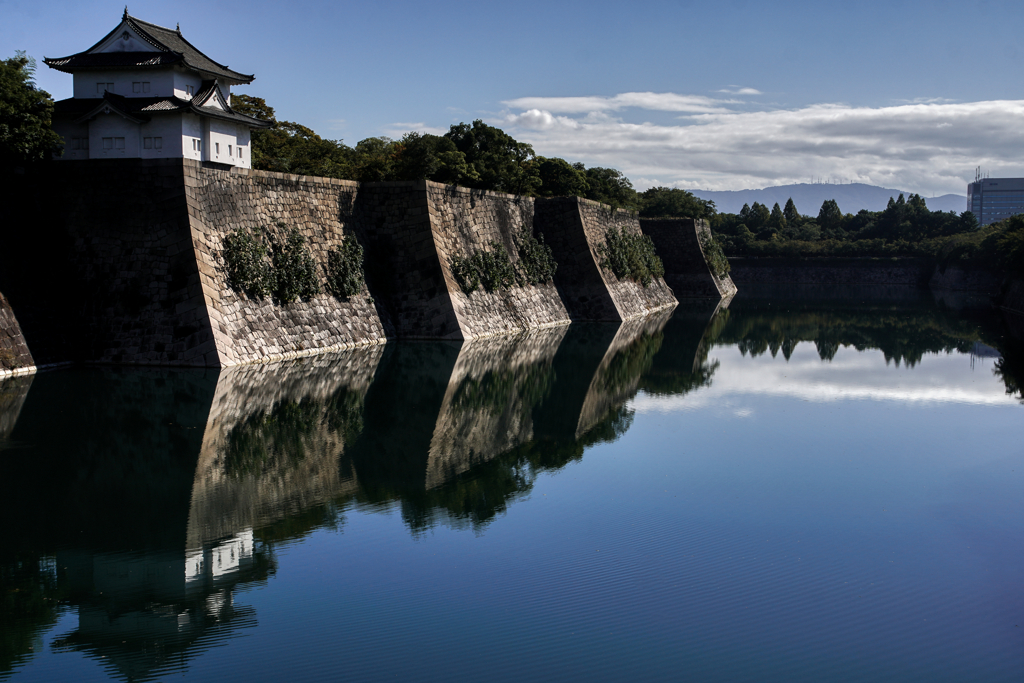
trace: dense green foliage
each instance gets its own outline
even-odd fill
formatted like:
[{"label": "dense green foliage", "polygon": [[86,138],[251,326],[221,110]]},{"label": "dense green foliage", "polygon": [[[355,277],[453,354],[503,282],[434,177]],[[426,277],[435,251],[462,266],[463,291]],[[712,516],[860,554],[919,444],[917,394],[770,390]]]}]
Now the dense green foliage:
[{"label": "dense green foliage", "polygon": [[663,277],[665,272],[662,261],[656,253],[654,245],[648,236],[641,234],[634,234],[613,226],[606,231],[605,244],[598,248],[602,258],[601,265],[614,273],[618,279],[633,279],[646,287],[656,278]]},{"label": "dense green foliage", "polygon": [[62,138],[51,129],[51,122],[54,104],[48,93],[37,88],[34,81],[35,61],[20,51],[14,57],[0,61],[0,173],[35,162],[43,161],[60,152],[63,145]]},{"label": "dense green foliage", "polygon": [[315,262],[306,244],[305,239],[295,227],[288,231],[284,244],[275,244],[273,252],[273,261],[275,281],[274,293],[280,303],[290,303],[300,298],[310,299],[321,291]]},{"label": "dense green foliage", "polygon": [[720,244],[714,238],[710,230],[701,230],[699,233],[700,244],[706,261],[713,274],[720,279],[725,278],[731,272],[731,266]]},{"label": "dense green foliage", "polygon": [[[223,254],[230,286],[237,291],[242,291],[252,298],[264,297],[273,294],[279,303],[290,303],[300,298],[308,299],[320,293],[320,286],[316,266],[303,237],[295,227],[289,230],[283,244],[274,243],[268,251],[263,230],[252,232],[239,228],[225,237]],[[267,259],[268,252],[271,258]]]},{"label": "dense green foliage", "polygon": [[340,247],[331,251],[328,255],[327,272],[327,289],[335,297],[343,299],[357,295],[362,292],[365,286],[364,267],[364,250],[354,236],[348,235]]},{"label": "dense green foliage", "polygon": [[485,290],[489,292],[509,289],[517,284],[516,273],[507,250],[501,243],[489,242],[490,250],[481,250],[468,257],[454,257],[451,262],[451,268],[461,289],[468,294],[473,292],[482,284]]},{"label": "dense green foliage", "polygon": [[496,242],[490,242],[487,249],[479,251],[467,257],[454,257],[450,263],[452,272],[463,292],[470,294],[482,285],[487,292],[506,290],[516,286],[535,285],[552,281],[557,266],[551,248],[543,242],[543,235],[538,239],[527,233],[521,237],[517,250],[519,263],[514,263],[504,245]]},{"label": "dense green foliage", "polygon": [[781,210],[777,204],[771,209],[756,202],[752,206],[744,205],[739,214],[715,214],[710,218],[711,228],[729,256],[939,256],[963,240],[979,234],[978,221],[972,213],[929,211],[923,198],[915,194],[906,199],[901,194],[898,199],[891,199],[886,209],[877,213],[863,210],[855,214],[843,214],[834,199],[823,202],[816,217],[801,215],[791,198]]},{"label": "dense green foliage", "polygon": [[268,250],[263,240],[263,233],[258,228],[255,233],[239,228],[225,237],[223,256],[226,265],[229,285],[237,291],[243,291],[252,298],[264,297],[270,294],[276,285],[272,264],[267,260]]},{"label": "dense green foliage", "polygon": [[683,217],[699,219],[710,218],[716,211],[714,202],[710,200],[701,200],[688,191],[674,188],[656,187],[647,190],[639,194],[639,212],[641,217]]},{"label": "dense green foliage", "polygon": [[546,283],[552,281],[557,268],[551,247],[544,243],[542,233],[535,239],[532,234],[526,234],[518,247],[519,261],[522,271],[521,280],[531,285]]},{"label": "dense green foliage", "polygon": [[640,203],[630,181],[615,169],[596,167],[588,169],[581,163],[572,164],[562,159],[536,156],[531,145],[517,141],[502,130],[479,121],[454,125],[443,135],[410,132],[398,140],[382,137],[368,138],[351,147],[338,140],[326,140],[302,124],[277,120],[275,112],[262,98],[236,94],[232,99],[232,107],[241,113],[272,123],[271,128],[252,130],[252,165],[254,169],[364,181],[415,180],[424,179],[478,189],[541,197],[578,196],[608,204],[616,208],[637,209]]}]

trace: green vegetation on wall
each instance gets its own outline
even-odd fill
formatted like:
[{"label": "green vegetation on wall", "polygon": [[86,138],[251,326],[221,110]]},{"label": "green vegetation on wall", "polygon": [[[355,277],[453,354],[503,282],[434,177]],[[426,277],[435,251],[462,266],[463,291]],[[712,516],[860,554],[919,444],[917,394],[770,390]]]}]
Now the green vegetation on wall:
[{"label": "green vegetation on wall", "polygon": [[601,266],[612,271],[619,280],[630,279],[638,282],[646,288],[656,278],[663,277],[665,272],[662,261],[656,253],[654,245],[648,236],[640,234],[634,234],[613,226],[607,230],[605,244],[598,248],[602,258]]},{"label": "green vegetation on wall", "polygon": [[710,230],[700,230],[698,234],[701,247],[706,261],[713,274],[719,279],[725,278],[731,272],[731,266],[720,244],[714,238]]},{"label": "green vegetation on wall", "polygon": [[284,244],[276,244],[273,251],[273,261],[275,280],[275,296],[280,303],[290,303],[301,297],[307,300],[320,293],[321,290],[315,264],[303,237],[295,227],[289,230]]},{"label": "green vegetation on wall", "polygon": [[275,279],[272,265],[267,259],[268,250],[264,242],[262,230],[258,229],[253,233],[240,227],[225,237],[223,255],[226,264],[229,285],[235,290],[244,292],[252,298],[261,298],[269,295],[274,288]]},{"label": "green vegetation on wall", "polygon": [[543,235],[538,239],[529,234],[521,236],[517,251],[519,259],[518,264],[514,264],[505,246],[493,241],[488,244],[489,249],[479,251],[467,257],[455,257],[451,259],[450,266],[460,288],[467,294],[471,293],[482,285],[487,292],[506,290],[517,286],[534,285],[551,282],[557,267],[551,248],[543,242]]},{"label": "green vegetation on wall", "polygon": [[[284,243],[273,243],[269,250],[265,231],[258,229],[254,231],[238,228],[225,237],[223,255],[227,271],[229,285],[236,291],[241,291],[253,298],[261,298],[273,294],[278,303],[291,303],[299,298],[310,299],[321,291],[315,262],[306,244],[305,239],[295,227],[288,231]],[[284,228],[284,224],[279,222],[277,227]]]},{"label": "green vegetation on wall", "polygon": [[354,237],[350,235],[343,242],[340,248],[332,250],[328,255],[327,274],[327,288],[332,295],[340,299],[355,296],[362,292],[365,286],[365,281],[363,265],[364,257],[364,252],[362,247]]}]

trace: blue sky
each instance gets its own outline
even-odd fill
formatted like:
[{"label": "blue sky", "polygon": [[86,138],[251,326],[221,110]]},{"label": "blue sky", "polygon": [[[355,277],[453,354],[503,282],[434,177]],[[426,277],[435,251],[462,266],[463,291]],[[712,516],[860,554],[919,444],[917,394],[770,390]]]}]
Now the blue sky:
[{"label": "blue sky", "polygon": [[[351,143],[375,135],[399,136],[409,130],[444,132],[450,124],[479,118],[533,144],[538,154],[620,169],[641,189],[653,185],[714,189],[741,189],[826,178],[863,182],[930,194],[963,193],[978,164],[993,176],[1024,176],[1024,100],[1020,95],[1021,30],[1024,2],[647,2],[630,7],[620,2],[342,2],[131,2],[129,12],[138,18],[171,27],[179,22],[185,36],[214,59],[257,77],[252,85],[235,90],[265,98],[280,118],[307,124],[323,136]],[[118,24],[123,3],[1,0],[0,56],[22,49],[34,57],[61,56],[84,50]],[[42,67],[37,82],[58,99],[70,96],[71,77]]]}]

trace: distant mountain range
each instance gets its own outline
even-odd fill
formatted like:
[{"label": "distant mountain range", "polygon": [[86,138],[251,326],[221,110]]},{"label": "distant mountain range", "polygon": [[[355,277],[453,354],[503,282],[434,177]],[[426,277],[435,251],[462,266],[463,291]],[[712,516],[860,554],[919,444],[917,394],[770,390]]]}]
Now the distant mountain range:
[{"label": "distant mountain range", "polygon": [[[858,183],[848,184],[809,184],[805,183],[772,187],[756,190],[722,191],[688,190],[698,198],[713,200],[719,213],[739,213],[745,203],[751,205],[756,201],[771,208],[777,201],[782,208],[791,197],[798,211],[805,215],[816,216],[823,202],[830,199],[836,200],[842,212],[855,214],[862,209],[873,211],[884,210],[890,197],[896,198],[902,193],[906,198],[910,192]],[[958,213],[966,211],[967,197],[955,194],[948,194],[936,197],[924,197],[929,210],[954,211]]]}]

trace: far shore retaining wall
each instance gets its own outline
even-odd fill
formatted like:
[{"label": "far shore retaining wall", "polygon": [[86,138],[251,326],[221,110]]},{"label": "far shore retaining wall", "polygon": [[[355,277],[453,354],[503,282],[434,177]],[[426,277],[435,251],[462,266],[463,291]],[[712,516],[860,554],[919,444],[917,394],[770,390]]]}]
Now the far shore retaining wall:
[{"label": "far shore retaining wall", "polygon": [[[625,321],[674,306],[677,300],[662,278],[645,287],[631,281],[621,281],[600,265],[605,233],[611,225],[640,234],[637,215],[578,198],[535,199],[448,186],[426,181],[366,183],[247,170],[210,168],[192,160],[70,160],[50,165],[41,175],[16,180],[25,215],[17,220],[31,222],[36,231],[18,231],[11,251],[30,258],[0,257],[0,287],[15,287],[28,303],[22,325],[29,339],[59,340],[45,349],[46,362],[77,361],[217,367],[302,356],[399,338],[468,339],[568,324],[572,320]],[[342,301],[326,293],[285,305],[233,291],[226,279],[223,238],[236,229],[261,229],[278,242],[294,227],[305,237],[324,287],[328,254],[351,238],[364,248],[367,289]],[[559,265],[554,282],[496,292],[462,292],[452,273],[452,261],[502,244],[516,263],[520,241],[530,234],[543,236]],[[29,210],[40,206],[51,207],[39,217]]]}]

